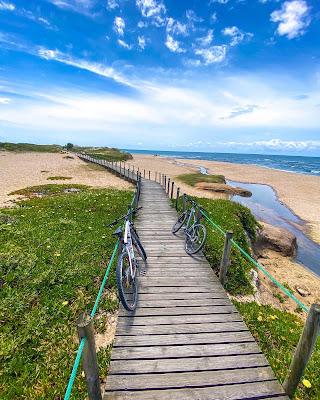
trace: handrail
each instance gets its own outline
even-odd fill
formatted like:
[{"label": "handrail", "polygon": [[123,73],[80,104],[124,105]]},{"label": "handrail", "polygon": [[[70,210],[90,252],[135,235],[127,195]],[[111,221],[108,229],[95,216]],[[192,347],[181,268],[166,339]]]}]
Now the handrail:
[{"label": "handrail", "polygon": [[[129,173],[126,177],[125,170],[121,172],[121,164],[120,168],[114,167],[113,163],[102,160],[96,159],[92,157],[85,154],[76,154],[79,158],[104,166],[108,169],[118,173],[126,179],[136,182],[136,189],[132,198],[131,207],[136,206],[139,200],[141,187],[141,174],[132,172],[130,178]],[[80,363],[84,348],[87,340],[84,336],[80,341],[79,345],[73,366],[68,382],[64,396],[64,400],[69,400],[71,395],[72,390],[76,377]],[[115,245],[109,262],[103,279],[101,284],[93,307],[90,314],[90,318],[93,319],[96,313],[112,266],[119,247],[120,240],[118,239]]]}]

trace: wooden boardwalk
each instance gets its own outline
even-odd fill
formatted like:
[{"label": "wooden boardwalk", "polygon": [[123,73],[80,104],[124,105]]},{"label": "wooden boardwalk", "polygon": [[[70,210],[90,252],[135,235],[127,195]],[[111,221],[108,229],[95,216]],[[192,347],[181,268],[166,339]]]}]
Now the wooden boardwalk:
[{"label": "wooden boardwalk", "polygon": [[170,205],[163,189],[158,183],[142,179],[140,204],[142,208],[136,221],[137,230],[148,256],[147,265],[142,265],[139,278],[139,302],[135,313],[130,313],[121,308],[119,316],[104,400],[120,399],[159,400],[185,400],[194,399],[201,400],[226,399],[230,400],[251,399],[287,399],[281,386],[276,379],[266,359],[218,280],[203,256],[191,257],[186,254],[182,235],[174,236],[170,231],[177,218],[177,213]]}]

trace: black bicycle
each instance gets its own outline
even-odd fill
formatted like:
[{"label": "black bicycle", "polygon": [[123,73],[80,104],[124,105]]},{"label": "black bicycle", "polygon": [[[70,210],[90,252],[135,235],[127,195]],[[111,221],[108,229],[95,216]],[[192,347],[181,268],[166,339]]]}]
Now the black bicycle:
[{"label": "black bicycle", "polygon": [[199,252],[203,247],[205,243],[206,237],[206,229],[204,225],[200,224],[200,221],[202,216],[201,209],[194,200],[190,199],[186,201],[190,203],[190,207],[183,212],[179,217],[177,221],[172,228],[172,232],[175,233],[179,231],[183,226],[185,235],[185,249],[187,253],[191,255]]},{"label": "black bicycle", "polygon": [[131,218],[142,207],[140,207],[133,210],[131,210],[125,215],[117,219],[107,226],[109,227],[116,225],[123,220],[125,221],[124,228],[124,233],[122,227],[119,227],[113,234],[118,237],[120,241],[118,262],[116,272],[117,285],[120,299],[125,309],[129,311],[133,311],[136,308],[138,296],[138,288],[137,277],[138,261],[135,255],[135,249],[143,260],[146,261],[147,257]]}]

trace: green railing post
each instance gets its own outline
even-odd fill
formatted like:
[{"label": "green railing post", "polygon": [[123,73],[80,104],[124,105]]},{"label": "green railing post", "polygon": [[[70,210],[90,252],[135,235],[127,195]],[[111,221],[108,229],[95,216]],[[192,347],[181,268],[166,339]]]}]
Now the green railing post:
[{"label": "green railing post", "polygon": [[170,197],[172,200],[173,196],[174,184],[174,181],[172,181],[171,188],[171,192]]},{"label": "green railing post", "polygon": [[83,350],[82,359],[85,375],[89,399],[92,400],[102,400],[100,386],[99,371],[97,358],[95,344],[93,324],[93,319],[88,316],[88,315],[84,313],[79,316],[77,323],[77,327],[80,343],[82,339],[87,338]]},{"label": "green railing post", "polygon": [[317,338],[319,333],[320,327],[320,304],[312,304],[310,308],[306,322],[298,344],[296,349],[286,378],[283,385],[285,391],[288,396],[292,398],[300,381],[306,366],[310,358]]}]

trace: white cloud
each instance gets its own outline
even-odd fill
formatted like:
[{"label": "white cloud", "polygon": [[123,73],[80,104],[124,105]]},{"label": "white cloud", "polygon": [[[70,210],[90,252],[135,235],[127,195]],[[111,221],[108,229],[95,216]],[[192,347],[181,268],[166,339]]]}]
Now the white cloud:
[{"label": "white cloud", "polygon": [[11,100],[9,98],[5,97],[0,97],[0,104],[9,104]]},{"label": "white cloud", "polygon": [[13,3],[6,2],[4,1],[0,1],[0,10],[10,11],[14,11],[16,7],[15,6]]},{"label": "white cloud", "polygon": [[57,7],[64,9],[69,9],[75,12],[86,15],[87,16],[92,16],[91,10],[94,5],[96,4],[96,0],[47,0],[56,6]]},{"label": "white cloud", "polygon": [[117,1],[118,0],[107,0],[107,9],[112,10],[119,7],[119,5]]},{"label": "white cloud", "polygon": [[225,60],[226,56],[227,49],[225,45],[216,45],[218,46],[213,46],[206,48],[199,48],[195,49],[195,54],[201,56],[205,65],[209,65],[211,64],[223,62]]},{"label": "white cloud", "polygon": [[207,34],[206,36],[196,39],[198,44],[203,47],[207,47],[208,46],[212,43],[213,39],[213,31],[214,30],[210,29]]},{"label": "white cloud", "polygon": [[123,36],[124,35],[125,23],[123,19],[123,18],[117,16],[114,20],[114,27],[113,27],[115,31],[119,36]]},{"label": "white cloud", "polygon": [[99,63],[93,63],[82,59],[78,59],[63,53],[58,50],[47,49],[42,47],[40,47],[37,52],[37,55],[46,60],[51,60],[65,64],[73,66],[80,69],[86,70],[98,75],[115,80],[119,83],[124,84],[130,86],[134,86],[134,84],[124,77],[113,68]]},{"label": "white cloud", "polygon": [[132,47],[131,45],[127,44],[124,40],[118,39],[118,41],[117,41],[120,46],[125,48],[127,49],[131,49]]},{"label": "white cloud", "polygon": [[172,37],[171,35],[167,35],[167,38],[165,44],[168,49],[172,52],[178,53],[182,53],[186,51],[180,46],[180,42],[179,42]]},{"label": "white cloud", "polygon": [[259,106],[255,104],[249,104],[242,106],[238,106],[232,109],[232,110],[229,115],[225,117],[221,117],[221,119],[230,119],[235,118],[244,114],[252,113],[253,112],[257,109],[259,109]]},{"label": "white cloud", "polygon": [[294,0],[284,2],[280,10],[276,10],[271,13],[271,22],[279,22],[277,29],[277,33],[281,36],[287,36],[288,39],[292,39],[300,36],[304,34],[306,29],[310,22],[309,8],[305,0]]},{"label": "white cloud", "polygon": [[144,36],[138,36],[138,45],[140,48],[140,49],[144,50],[146,45],[146,41]]},{"label": "white cloud", "polygon": [[231,141],[227,142],[219,143],[225,147],[238,148],[242,148],[242,151],[244,151],[251,148],[260,151],[275,151],[302,152],[320,150],[320,140],[308,140],[302,141],[286,140],[282,140],[278,138],[274,138],[269,140],[262,140],[250,142]]},{"label": "white cloud", "polygon": [[247,40],[252,38],[254,34],[250,33],[245,33],[241,31],[238,27],[234,26],[230,27],[227,27],[222,30],[222,33],[226,36],[232,37],[231,38],[230,46],[235,46],[240,43],[244,40],[247,39]]},{"label": "white cloud", "polygon": [[171,34],[180,35],[186,36],[188,34],[187,25],[185,24],[180,23],[180,22],[175,20],[171,17],[170,17],[168,18],[167,19],[167,24],[166,29],[167,33]]},{"label": "white cloud", "polygon": [[166,20],[165,15],[167,11],[165,6],[162,1],[154,0],[136,0],[136,4],[140,11],[143,17],[148,18],[149,18],[152,24],[158,27],[164,26],[166,24]]}]

